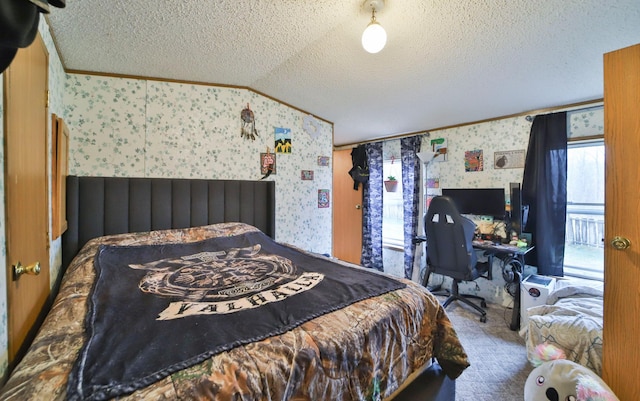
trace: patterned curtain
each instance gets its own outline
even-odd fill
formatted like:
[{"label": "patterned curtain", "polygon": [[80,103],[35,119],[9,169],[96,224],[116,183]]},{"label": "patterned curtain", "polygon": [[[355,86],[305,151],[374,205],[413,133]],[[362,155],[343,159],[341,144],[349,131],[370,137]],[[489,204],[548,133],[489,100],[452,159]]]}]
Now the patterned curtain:
[{"label": "patterned curtain", "polygon": [[420,180],[420,161],[416,154],[420,151],[421,141],[421,136],[410,137],[402,138],[400,142],[401,149],[402,169],[403,202],[404,208],[404,266],[405,278],[411,279],[413,274],[413,268],[415,256],[416,246],[412,241],[417,234],[418,220]]},{"label": "patterned curtain", "polygon": [[382,142],[369,143],[365,145],[369,169],[369,181],[363,185],[363,229],[362,248],[361,265],[365,267],[383,271],[382,244],[383,177],[383,146]]}]

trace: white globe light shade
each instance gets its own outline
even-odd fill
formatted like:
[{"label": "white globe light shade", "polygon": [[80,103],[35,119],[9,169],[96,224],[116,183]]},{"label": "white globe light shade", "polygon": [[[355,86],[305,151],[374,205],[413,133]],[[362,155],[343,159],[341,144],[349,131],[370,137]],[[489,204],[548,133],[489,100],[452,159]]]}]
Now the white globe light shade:
[{"label": "white globe light shade", "polygon": [[370,53],[377,53],[383,49],[386,43],[387,39],[386,31],[384,29],[380,24],[374,21],[369,24],[365,30],[362,35],[362,45],[365,50]]}]

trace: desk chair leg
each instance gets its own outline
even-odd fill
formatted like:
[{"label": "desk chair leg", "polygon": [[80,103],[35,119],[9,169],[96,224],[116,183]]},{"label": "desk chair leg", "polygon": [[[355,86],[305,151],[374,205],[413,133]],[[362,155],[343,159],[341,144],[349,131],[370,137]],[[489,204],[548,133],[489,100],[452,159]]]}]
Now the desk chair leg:
[{"label": "desk chair leg", "polygon": [[431,272],[428,267],[422,284],[427,290],[435,295],[448,295],[448,291],[444,290],[441,291],[441,286],[439,285],[429,287],[428,284]]},{"label": "desk chair leg", "polygon": [[467,294],[461,294],[460,297],[463,298],[468,298],[475,299],[479,300],[482,307],[482,308],[486,308],[487,306],[486,302],[484,298],[479,296]]},{"label": "desk chair leg", "polygon": [[[451,295],[447,298],[443,304],[443,308],[446,308],[452,301],[457,300],[462,302],[470,306],[476,310],[481,314],[480,321],[486,324],[486,318],[487,312],[483,308],[487,308],[486,301],[482,297],[474,295],[459,294],[458,280],[454,280],[452,284],[452,290]],[[481,307],[470,301],[470,298],[477,299],[481,301]]]},{"label": "desk chair leg", "polygon": [[461,301],[466,304],[477,310],[477,311],[481,313],[480,321],[484,323],[486,323],[486,316],[487,312],[479,306],[468,299],[464,297],[457,298],[459,299],[457,300]]}]

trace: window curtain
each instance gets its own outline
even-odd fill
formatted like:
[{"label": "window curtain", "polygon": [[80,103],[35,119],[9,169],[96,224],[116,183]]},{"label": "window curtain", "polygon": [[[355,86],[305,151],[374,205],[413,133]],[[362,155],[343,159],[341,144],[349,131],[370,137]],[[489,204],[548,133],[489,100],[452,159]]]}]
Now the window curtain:
[{"label": "window curtain", "polygon": [[417,234],[420,181],[420,162],[417,156],[421,145],[421,136],[405,137],[400,140],[402,167],[402,178],[404,214],[403,224],[404,230],[404,274],[406,279],[411,279],[413,274],[413,268],[416,250],[416,245],[413,241]]},{"label": "window curtain", "polygon": [[564,250],[566,224],[567,180],[567,127],[566,112],[539,115],[534,118],[531,129],[525,163],[522,188],[522,202],[524,207],[528,209],[528,215],[524,224],[524,231],[533,235],[534,250],[527,255],[527,264],[537,266],[539,275],[548,275],[563,276]]},{"label": "window curtain", "polygon": [[368,164],[369,164],[369,177],[368,182],[363,185],[363,229],[362,248],[361,265],[365,267],[383,271],[382,242],[382,237],[383,181],[383,142],[374,142],[365,145]]}]

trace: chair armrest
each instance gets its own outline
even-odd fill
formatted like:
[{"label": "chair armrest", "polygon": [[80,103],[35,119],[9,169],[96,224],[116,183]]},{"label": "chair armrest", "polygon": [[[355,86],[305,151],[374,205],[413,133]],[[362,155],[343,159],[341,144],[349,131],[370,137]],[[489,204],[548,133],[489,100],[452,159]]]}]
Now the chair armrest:
[{"label": "chair armrest", "polygon": [[419,244],[426,241],[426,236],[417,236],[412,239],[412,244]]}]

